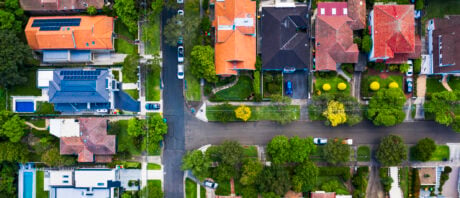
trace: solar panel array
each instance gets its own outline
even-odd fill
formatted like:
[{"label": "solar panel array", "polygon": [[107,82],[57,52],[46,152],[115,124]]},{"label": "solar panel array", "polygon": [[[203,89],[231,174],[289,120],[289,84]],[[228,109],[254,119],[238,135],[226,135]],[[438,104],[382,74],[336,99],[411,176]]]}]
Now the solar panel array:
[{"label": "solar panel array", "polygon": [[70,19],[35,19],[33,22],[32,27],[40,27],[40,31],[53,31],[60,30],[61,27],[66,26],[79,26],[81,21],[81,18],[72,18]]},{"label": "solar panel array", "polygon": [[60,71],[60,75],[63,75],[67,76],[71,75],[75,76],[80,75],[100,75],[100,70],[89,71],[75,70],[68,70],[64,71]]},{"label": "solar panel array", "polygon": [[97,80],[98,76],[64,76],[64,80]]}]

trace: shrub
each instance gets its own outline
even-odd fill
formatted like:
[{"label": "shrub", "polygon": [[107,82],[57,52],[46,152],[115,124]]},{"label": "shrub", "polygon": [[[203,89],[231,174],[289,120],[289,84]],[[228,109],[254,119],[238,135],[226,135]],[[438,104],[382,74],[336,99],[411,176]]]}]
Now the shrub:
[{"label": "shrub", "polygon": [[244,121],[247,121],[251,116],[251,109],[248,107],[244,105],[239,106],[236,110],[235,108],[235,114],[236,118],[238,118]]},{"label": "shrub", "polygon": [[346,89],[347,87],[347,85],[345,83],[341,82],[340,82],[337,87],[338,89],[342,91]]},{"label": "shrub", "polygon": [[409,69],[409,64],[401,64],[400,66],[399,64],[399,69],[401,73],[404,73],[408,71]]},{"label": "shrub", "polygon": [[217,110],[216,116],[219,120],[219,121],[223,122],[227,122],[235,118],[235,114],[234,111],[235,107],[227,103],[219,105],[217,105],[216,112]]},{"label": "shrub", "polygon": [[380,83],[376,81],[372,82],[370,85],[370,89],[374,91],[378,91],[380,88]]},{"label": "shrub", "polygon": [[90,15],[94,15],[97,14],[97,9],[93,6],[89,6],[87,9],[87,13]]},{"label": "shrub", "polygon": [[255,94],[254,99],[256,102],[260,102],[262,100],[260,86],[260,71],[254,71],[253,87],[254,93]]},{"label": "shrub", "polygon": [[325,91],[330,91],[331,89],[331,85],[328,83],[326,83],[322,85],[322,89]]},{"label": "shrub", "polygon": [[348,167],[334,167],[328,166],[330,167],[319,167],[319,176],[336,176],[340,177],[345,181],[346,181],[351,178],[350,172],[350,168]]},{"label": "shrub", "polygon": [[423,10],[424,6],[424,0],[416,0],[415,5],[415,9],[418,10]]},{"label": "shrub", "polygon": [[347,72],[351,74],[352,72],[353,74],[354,70],[353,64],[349,63],[345,63],[341,65],[342,69]]},{"label": "shrub", "polygon": [[414,72],[415,74],[419,74],[421,71],[421,59],[415,59],[414,62]]},{"label": "shrub", "polygon": [[399,87],[398,83],[394,82],[392,82],[389,84],[389,88],[399,88]]},{"label": "shrub", "polygon": [[366,34],[366,36],[365,34],[362,40],[362,50],[367,53],[369,53],[371,50],[372,45],[371,41],[371,37],[370,36]]},{"label": "shrub", "polygon": [[353,40],[354,43],[357,44],[358,47],[361,51],[362,47],[362,39],[359,37],[355,37]]}]

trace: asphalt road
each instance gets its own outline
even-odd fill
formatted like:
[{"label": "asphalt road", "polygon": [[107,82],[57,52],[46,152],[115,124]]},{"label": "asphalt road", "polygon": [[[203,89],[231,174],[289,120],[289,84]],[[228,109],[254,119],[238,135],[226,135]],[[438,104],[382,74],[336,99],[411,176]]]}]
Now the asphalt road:
[{"label": "asphalt road", "polygon": [[324,126],[323,122],[309,122],[299,121],[291,123],[287,125],[280,125],[274,122],[263,121],[257,122],[239,122],[229,123],[203,122],[193,117],[188,113],[186,113],[186,149],[189,150],[198,148],[206,144],[218,144],[225,140],[236,140],[243,144],[249,144],[266,145],[274,136],[279,135],[306,137],[307,136],[332,138],[336,137],[347,138],[352,138],[355,144],[378,144],[382,137],[391,134],[399,135],[404,138],[406,144],[414,144],[420,139],[426,137],[433,138],[437,143],[460,142],[460,133],[456,133],[449,128],[431,121],[423,121],[403,123],[393,127],[376,127],[367,120],[353,127],[341,126],[333,128]]},{"label": "asphalt road", "polygon": [[[179,80],[177,77],[177,48],[169,46],[163,42],[162,44],[163,56],[163,77],[164,85],[163,94],[164,116],[167,120],[168,126],[168,133],[165,137],[164,141],[163,164],[165,168],[164,183],[164,197],[169,198],[177,198],[184,197],[183,187],[183,173],[180,168],[183,155],[185,151],[184,114],[183,80]],[[164,9],[162,13],[162,20],[163,28],[168,18],[172,17],[176,11]],[[164,37],[161,41],[165,41]]]}]

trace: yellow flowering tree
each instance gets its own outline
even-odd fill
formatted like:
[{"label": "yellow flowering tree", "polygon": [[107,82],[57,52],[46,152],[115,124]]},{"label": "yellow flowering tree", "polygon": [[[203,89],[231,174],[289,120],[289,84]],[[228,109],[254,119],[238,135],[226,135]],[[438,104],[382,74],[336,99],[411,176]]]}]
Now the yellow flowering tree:
[{"label": "yellow flowering tree", "polygon": [[250,119],[251,115],[251,109],[248,107],[244,105],[240,105],[236,110],[235,108],[235,112],[236,118],[243,119],[241,120],[248,121],[246,120]]},{"label": "yellow flowering tree", "polygon": [[327,110],[323,112],[323,116],[325,116],[329,121],[333,127],[346,122],[347,118],[345,111],[344,104],[337,101],[332,100],[328,102]]}]

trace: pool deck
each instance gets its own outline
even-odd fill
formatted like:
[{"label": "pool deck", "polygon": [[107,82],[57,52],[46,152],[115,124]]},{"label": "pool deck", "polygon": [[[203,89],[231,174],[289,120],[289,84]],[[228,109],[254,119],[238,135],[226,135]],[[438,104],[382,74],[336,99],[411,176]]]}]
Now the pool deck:
[{"label": "pool deck", "polygon": [[33,173],[32,180],[33,178],[32,187],[32,198],[36,198],[36,172],[35,168],[26,169],[23,164],[22,166],[21,164],[18,175],[18,198],[23,198],[24,192],[24,172],[31,172]]}]

